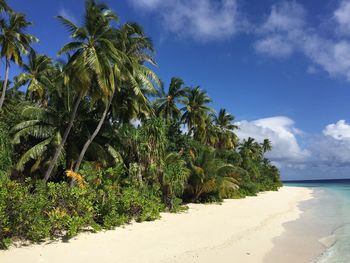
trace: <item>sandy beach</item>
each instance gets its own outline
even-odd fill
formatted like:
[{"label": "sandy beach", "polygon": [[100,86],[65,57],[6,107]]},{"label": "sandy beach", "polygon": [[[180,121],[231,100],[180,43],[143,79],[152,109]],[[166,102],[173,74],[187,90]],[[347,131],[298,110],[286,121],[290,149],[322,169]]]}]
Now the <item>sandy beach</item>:
[{"label": "sandy beach", "polygon": [[[299,207],[300,202],[312,198],[312,190],[307,188],[293,187],[283,187],[277,192],[260,193],[258,197],[253,197],[237,200],[227,200],[221,205],[190,204],[188,212],[177,214],[162,213],[162,219],[152,222],[135,223],[115,230],[102,232],[95,234],[81,234],[68,242],[55,242],[18,248],[14,248],[0,252],[0,263],[26,262],[31,263],[48,262],[53,263],[64,262],[85,263],[106,262],[130,263],[149,262],[155,263],[159,262],[174,263],[199,262],[203,263],[216,262],[224,263],[228,262],[275,262],[271,258],[267,261],[266,256],[275,246],[274,239],[283,234],[285,223],[298,219],[302,212]],[[306,262],[302,255],[290,253],[288,260],[292,262]]]}]

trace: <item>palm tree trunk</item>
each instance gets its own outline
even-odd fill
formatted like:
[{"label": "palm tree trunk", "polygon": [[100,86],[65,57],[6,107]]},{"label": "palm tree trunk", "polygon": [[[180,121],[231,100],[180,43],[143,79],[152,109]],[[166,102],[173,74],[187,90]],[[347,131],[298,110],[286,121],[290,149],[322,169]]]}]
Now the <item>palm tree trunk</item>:
[{"label": "palm tree trunk", "polygon": [[6,61],[5,77],[3,85],[3,89],[0,100],[0,110],[1,110],[5,99],[8,82],[9,70],[9,63],[7,59]]},{"label": "palm tree trunk", "polygon": [[84,93],[80,92],[78,97],[75,103],[73,110],[71,114],[70,119],[68,126],[65,131],[61,142],[56,149],[53,159],[52,159],[48,168],[45,174],[44,179],[47,182],[50,177],[52,172],[57,162],[59,156],[65,144],[71,129],[73,126],[74,121],[76,116],[77,110],[79,106],[83,96],[83,94]]},{"label": "palm tree trunk", "polygon": [[98,134],[107,116],[107,114],[112,102],[114,93],[112,94],[109,99],[108,104],[107,104],[99,122],[95,130],[92,135],[86,142],[80,153],[80,154],[75,166],[74,172],[78,172],[81,164],[86,152],[93,141]]}]

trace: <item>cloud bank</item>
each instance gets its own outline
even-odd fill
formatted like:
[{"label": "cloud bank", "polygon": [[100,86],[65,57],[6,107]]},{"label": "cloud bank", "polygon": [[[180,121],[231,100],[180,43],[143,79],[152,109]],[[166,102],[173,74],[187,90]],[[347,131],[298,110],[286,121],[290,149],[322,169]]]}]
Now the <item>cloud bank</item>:
[{"label": "cloud bank", "polygon": [[257,29],[258,39],[254,44],[255,49],[258,53],[267,55],[273,57],[287,57],[296,52],[302,53],[310,59],[312,66],[307,69],[317,66],[324,70],[332,77],[343,77],[350,82],[350,44],[345,35],[350,32],[350,0],[342,0],[338,8],[333,13],[333,18],[330,22],[335,29],[334,32],[341,33],[340,37],[336,36],[325,38],[319,33],[317,28],[313,28],[308,25],[306,21],[306,11],[302,5],[294,1],[284,1],[272,6],[270,13],[261,26]]},{"label": "cloud bank", "polygon": [[269,154],[269,158],[276,162],[280,163],[281,166],[283,162],[297,162],[304,159],[309,157],[310,153],[306,150],[301,149],[300,145],[298,144],[297,137],[300,133],[300,131],[294,127],[294,121],[287,117],[281,116],[266,118],[253,121],[241,121],[236,124],[241,128],[237,131],[237,135],[242,139],[246,139],[251,136],[261,143],[266,137],[271,140],[273,146],[273,150]]},{"label": "cloud bank", "polygon": [[128,0],[133,7],[155,16],[162,26],[165,32],[201,42],[218,41],[231,38],[238,33],[245,33],[253,35],[253,47],[257,53],[276,58],[286,58],[297,52],[302,54],[308,58],[310,63],[306,72],[314,74],[322,70],[326,72],[332,77],[340,77],[350,81],[350,35],[350,0],[340,0],[336,9],[330,14],[327,22],[330,26],[332,32],[329,36],[325,37],[321,29],[310,26],[307,22],[307,12],[301,2],[289,0],[280,1],[270,7],[270,11],[260,23],[251,23],[245,18],[249,16],[240,10],[240,0],[179,0],[175,1],[169,0]]},{"label": "cloud bank", "polygon": [[226,39],[234,35],[242,29],[243,25],[241,15],[238,11],[238,5],[236,0],[220,0],[216,1],[206,0],[179,0],[175,1],[169,0],[128,0],[136,8],[140,8],[158,17],[165,30],[176,35],[200,41],[211,41],[221,39]]},{"label": "cloud bank", "polygon": [[[258,142],[262,142],[266,138],[270,139],[272,143],[273,149],[267,156],[281,169],[283,179],[302,179],[349,178],[350,176],[350,124],[343,120],[327,125],[321,134],[307,135],[295,127],[294,120],[284,116],[279,116],[275,117],[265,118],[252,121],[241,121],[236,123],[240,128],[237,133],[242,140],[251,137],[256,138]],[[302,148],[301,141],[305,146]]]}]

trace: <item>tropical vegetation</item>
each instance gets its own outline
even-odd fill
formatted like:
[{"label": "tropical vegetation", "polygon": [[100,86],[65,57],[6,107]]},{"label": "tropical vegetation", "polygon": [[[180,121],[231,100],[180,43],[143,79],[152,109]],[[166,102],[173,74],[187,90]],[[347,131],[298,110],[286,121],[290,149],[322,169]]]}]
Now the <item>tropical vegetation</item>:
[{"label": "tropical vegetation", "polygon": [[[188,85],[179,77],[172,78],[167,89],[154,71],[156,64],[152,42],[141,26],[135,23],[120,24],[116,13],[105,4],[92,0],[86,0],[84,19],[79,25],[62,16],[56,18],[66,28],[71,40],[58,51],[61,56],[58,60],[37,52],[33,46],[38,39],[26,31],[31,25],[24,14],[17,13],[1,0],[0,5],[0,41],[1,55],[4,66],[4,78],[1,82],[0,105],[0,248],[7,248],[14,240],[39,242],[49,238],[69,238],[84,230],[97,231],[101,229],[109,229],[134,221],[156,220],[162,211],[176,212],[185,209],[186,202],[220,202],[226,198],[242,198],[248,195],[255,195],[260,191],[277,190],[281,185],[278,169],[265,157],[272,148],[269,139],[259,142],[251,138],[240,140],[235,133],[238,128],[234,122],[234,117],[223,108],[216,112],[211,106],[212,99],[202,87]],[[11,64],[16,64],[21,69],[21,73],[9,80]]]}]

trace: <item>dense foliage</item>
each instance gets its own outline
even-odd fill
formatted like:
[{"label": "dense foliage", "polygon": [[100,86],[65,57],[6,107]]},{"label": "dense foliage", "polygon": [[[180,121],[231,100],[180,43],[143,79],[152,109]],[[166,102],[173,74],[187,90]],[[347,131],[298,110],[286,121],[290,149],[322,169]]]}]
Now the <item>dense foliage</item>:
[{"label": "dense foliage", "polygon": [[[278,169],[266,159],[265,154],[272,149],[269,140],[258,142],[251,138],[240,140],[235,133],[234,117],[223,108],[217,113],[210,107],[211,97],[200,87],[189,87],[179,78],[172,78],[167,91],[151,68],[156,64],[151,40],[145,35],[141,26],[135,23],[117,24],[118,16],[105,5],[91,0],[87,0],[83,24],[77,25],[62,16],[57,17],[73,39],[58,52],[65,58],[57,61],[43,54],[38,54],[31,46],[37,39],[25,32],[30,24],[24,14],[15,13],[4,1],[0,1],[0,36],[1,56],[5,63],[5,80],[1,81],[0,122],[0,248],[7,248],[13,240],[28,240],[38,242],[50,238],[69,238],[81,231],[96,231],[102,228],[108,229],[133,221],[156,220],[162,211],[180,211],[185,202],[219,202],[226,198],[239,198],[256,194],[260,191],[277,190],[281,185]],[[8,79],[11,63],[19,65],[23,71],[11,80]]]}]

